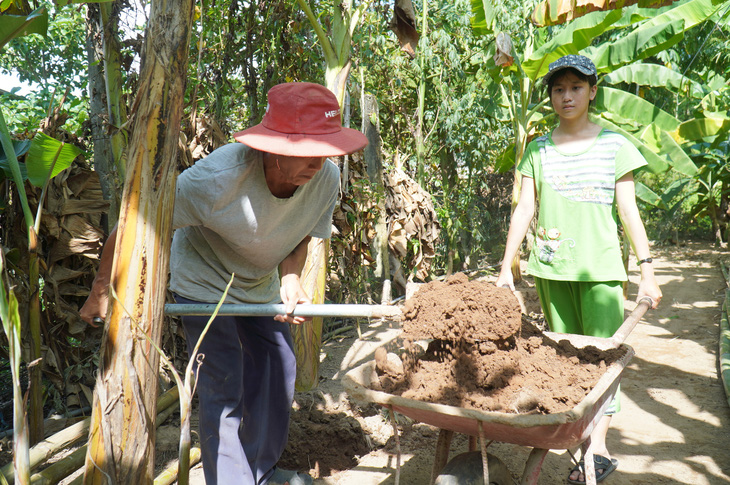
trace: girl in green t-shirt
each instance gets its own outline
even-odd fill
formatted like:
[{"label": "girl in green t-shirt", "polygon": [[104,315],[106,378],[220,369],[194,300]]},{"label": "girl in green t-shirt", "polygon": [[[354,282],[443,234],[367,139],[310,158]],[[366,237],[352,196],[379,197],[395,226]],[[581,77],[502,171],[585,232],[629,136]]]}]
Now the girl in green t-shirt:
[{"label": "girl in green t-shirt", "polygon": [[[559,125],[549,134],[531,141],[518,168],[522,175],[521,195],[512,216],[500,273],[496,285],[514,288],[511,266],[535,213],[536,206],[540,207],[534,244],[526,271],[533,276],[546,320],[552,331],[610,338],[623,322],[623,282],[628,279],[622,262],[617,231],[619,217],[642,270],[637,300],[649,296],[655,309],[662,296],[654,275],[647,236],[635,201],[633,170],[647,164],[636,148],[623,136],[603,129],[588,119],[589,106],[597,92],[597,71],[592,61],[584,56],[566,55],[551,64],[543,80],[554,109],[559,118]],[[606,446],[606,437],[612,415],[620,408],[617,397],[591,433],[597,481],[603,481],[619,463],[611,457]],[[567,478],[570,484],[585,484],[585,477],[581,466],[576,466]]]}]

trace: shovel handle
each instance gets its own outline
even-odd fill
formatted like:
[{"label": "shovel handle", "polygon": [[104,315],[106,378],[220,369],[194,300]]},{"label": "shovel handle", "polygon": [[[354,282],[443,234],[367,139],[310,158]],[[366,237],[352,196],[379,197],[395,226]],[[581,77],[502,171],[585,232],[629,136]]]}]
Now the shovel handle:
[{"label": "shovel handle", "polygon": [[652,306],[653,302],[651,298],[645,295],[639,302],[636,307],[624,322],[610,339],[613,347],[616,348],[622,344],[633,330],[640,320],[648,310]]},{"label": "shovel handle", "polygon": [[[402,316],[400,307],[385,305],[349,304],[298,304],[292,314],[293,316],[310,317],[341,317],[364,318],[394,318]],[[286,313],[284,304],[222,304],[217,315],[254,316],[270,316],[281,315]],[[165,315],[176,316],[211,316],[217,304],[165,304]]]}]

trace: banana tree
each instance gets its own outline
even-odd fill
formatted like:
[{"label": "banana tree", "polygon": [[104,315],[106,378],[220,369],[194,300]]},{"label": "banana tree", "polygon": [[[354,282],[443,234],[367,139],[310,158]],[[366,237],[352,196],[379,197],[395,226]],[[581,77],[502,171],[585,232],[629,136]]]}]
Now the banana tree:
[{"label": "banana tree", "polygon": [[[29,362],[35,362],[41,357],[40,326],[40,308],[38,288],[37,233],[38,228],[34,227],[32,215],[29,208],[18,163],[2,113],[0,113],[0,136],[11,174],[16,184],[28,232],[28,244],[31,257],[29,264],[29,281],[31,297],[29,312],[29,327],[31,336]],[[44,5],[31,12],[28,2],[20,0],[0,3],[0,49],[14,38],[34,33],[44,35],[48,27],[48,13]],[[42,378],[40,365],[35,365],[30,370],[31,379],[29,443],[33,444],[43,439]],[[37,219],[40,220],[40,206]]]},{"label": "banana tree", "polygon": [[727,169],[727,163],[716,159],[709,163],[704,164],[695,180],[700,184],[696,193],[698,199],[693,208],[693,215],[700,216],[705,215],[710,219],[716,242],[723,248],[727,248],[727,240],[723,241],[723,236],[722,226],[727,224],[722,224],[721,201],[727,198],[730,188],[730,174]]},{"label": "banana tree", "polygon": [[[675,219],[680,207],[694,199],[691,216],[706,215],[711,220],[716,241],[722,245],[727,244],[728,203],[728,182],[727,163],[729,158],[727,138],[730,128],[730,117],[727,111],[730,106],[730,92],[725,72],[725,63],[708,62],[700,56],[704,54],[701,45],[698,50],[691,43],[685,48],[691,56],[690,66],[682,66],[686,72],[692,64],[696,65],[691,78],[658,64],[635,64],[622,67],[605,76],[603,81],[608,84],[637,86],[638,90],[647,92],[649,87],[663,107],[673,98],[676,112],[685,112],[695,117],[671,126],[667,130],[650,127],[640,134],[643,141],[649,145],[663,146],[672,165],[673,172],[681,175],[658,195],[641,183],[637,181],[637,196],[646,203],[661,209],[669,220]],[[730,4],[726,3],[717,15],[712,18],[716,26],[727,22],[730,11]],[[706,46],[705,52],[713,52],[714,47]],[[714,28],[707,27],[706,31],[712,32]],[[709,54],[709,58],[716,58],[715,54]]]},{"label": "banana tree", "polygon": [[322,25],[306,0],[297,0],[300,7],[307,17],[316,33],[325,57],[325,85],[336,95],[341,107],[344,103],[346,86],[351,66],[352,36],[354,31],[360,23],[364,12],[372,1],[364,1],[354,8],[352,0],[338,0],[332,10],[331,27],[331,37],[327,35]]},{"label": "banana tree", "polygon": [[725,248],[730,240],[730,175],[730,143],[727,138],[730,131],[730,116],[727,112],[705,111],[697,118],[684,123],[671,135],[676,138],[678,143],[690,146],[689,153],[699,169],[693,176],[678,180],[674,183],[680,191],[681,196],[672,197],[672,194],[659,194],[649,193],[648,197],[658,199],[656,206],[664,208],[683,202],[691,197],[693,201],[692,216],[706,216],[710,219],[715,242]]},{"label": "banana tree", "polygon": [[[346,86],[351,66],[352,42],[352,34],[362,20],[363,13],[371,1],[365,1],[354,7],[352,0],[339,0],[334,7],[331,20],[331,36],[327,35],[318,18],[306,0],[297,0],[313,28],[323,51],[325,60],[325,86],[333,92],[342,108],[345,101]],[[323,324],[322,317],[317,317],[308,325],[292,325],[291,330],[296,352],[297,368],[296,389],[300,391],[310,390],[318,385],[318,377],[319,354]],[[324,299],[327,269],[326,261],[329,250],[328,241],[313,237],[308,249],[308,255],[302,274],[302,285],[314,303],[323,303]]]},{"label": "banana tree", "polygon": [[151,344],[160,345],[167,281],[176,167],[190,37],[194,8],[193,1],[168,2],[153,0],[143,49],[139,91],[132,106],[135,116],[130,139],[125,183],[111,275],[110,304],[101,346],[100,363],[94,395],[84,478],[84,484],[119,483],[152,484],[154,465],[154,420],[159,357]]},{"label": "banana tree", "polygon": [[110,0],[87,4],[87,50],[91,61],[89,65],[90,108],[92,131],[94,138],[94,167],[99,176],[104,196],[110,203],[108,214],[108,230],[116,225],[119,212],[121,193],[124,180],[126,161],[124,157],[128,139],[128,133],[125,127],[128,120],[124,98],[121,51],[117,29],[122,8],[121,2]]},{"label": "banana tree", "polygon": [[[28,446],[44,438],[43,417],[43,396],[41,367],[40,292],[39,257],[40,248],[38,239],[45,191],[51,178],[70,166],[72,162],[81,152],[77,147],[60,142],[41,133],[37,134],[29,146],[25,164],[19,163],[3,115],[0,111],[0,141],[5,161],[0,179],[8,178],[14,181],[17,192],[17,200],[22,207],[28,238],[28,278],[29,292],[28,327],[31,337],[27,359],[30,376],[29,400],[30,404],[30,426],[25,426],[25,409],[19,385],[14,387],[14,427],[15,441],[14,446],[16,477],[16,483],[30,483],[23,478],[28,469],[25,459]],[[19,364],[21,346],[15,341],[20,338],[21,321],[14,295],[9,291],[0,295],[0,304],[4,307],[2,313],[3,326],[10,343],[14,384],[18,378],[16,371]],[[35,216],[31,211],[25,189],[26,180],[37,187],[43,187]],[[5,279],[4,264],[0,270],[0,278]]]},{"label": "banana tree", "polygon": [[[5,334],[8,340],[8,347],[13,393],[13,457],[14,483],[21,485],[30,484],[30,461],[27,422],[24,410],[20,377],[21,345],[20,341],[21,327],[21,321],[18,309],[18,302],[12,289],[7,281],[5,270],[5,253],[0,249],[0,316]],[[0,481],[5,482],[4,477],[0,472]]]}]

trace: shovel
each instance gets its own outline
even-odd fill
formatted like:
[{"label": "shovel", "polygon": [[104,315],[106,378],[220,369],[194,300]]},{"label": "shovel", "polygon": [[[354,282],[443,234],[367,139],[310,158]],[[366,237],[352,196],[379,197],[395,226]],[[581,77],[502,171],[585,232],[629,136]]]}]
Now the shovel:
[{"label": "shovel", "polygon": [[[387,305],[345,304],[298,304],[292,314],[293,316],[308,317],[340,317],[363,318],[400,318],[402,314],[399,307]],[[285,304],[222,304],[217,315],[238,316],[272,316],[286,314]],[[213,304],[166,304],[164,308],[165,314],[171,316],[207,316],[212,315],[217,305]]]}]

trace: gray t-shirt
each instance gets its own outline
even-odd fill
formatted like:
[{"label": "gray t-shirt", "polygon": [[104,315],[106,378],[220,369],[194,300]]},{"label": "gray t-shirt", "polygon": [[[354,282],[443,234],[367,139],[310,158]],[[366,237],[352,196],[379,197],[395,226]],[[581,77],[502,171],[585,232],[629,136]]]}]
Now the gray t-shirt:
[{"label": "gray t-shirt", "polygon": [[328,159],[312,180],[298,188],[290,198],[282,199],[272,195],[266,183],[263,167],[262,153],[240,143],[232,143],[218,149],[183,172],[178,178],[173,220],[174,233],[171,251],[170,269],[171,273],[170,287],[172,291],[191,300],[218,303],[233,272],[235,277],[225,303],[280,303],[278,266],[306,236],[328,239],[331,234],[332,215],[339,192],[339,168]]}]

